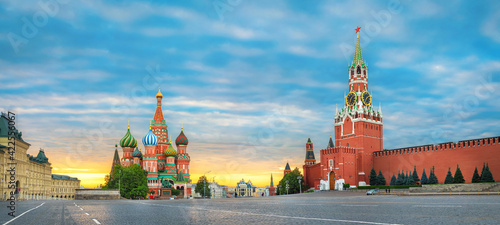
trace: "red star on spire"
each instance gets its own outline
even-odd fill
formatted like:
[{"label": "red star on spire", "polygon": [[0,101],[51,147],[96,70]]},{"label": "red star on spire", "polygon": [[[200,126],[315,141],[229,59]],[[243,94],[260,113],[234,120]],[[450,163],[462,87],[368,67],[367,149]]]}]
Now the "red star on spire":
[{"label": "red star on spire", "polygon": [[355,28],[357,34],[358,32],[359,34],[361,27],[357,26],[356,30]]}]

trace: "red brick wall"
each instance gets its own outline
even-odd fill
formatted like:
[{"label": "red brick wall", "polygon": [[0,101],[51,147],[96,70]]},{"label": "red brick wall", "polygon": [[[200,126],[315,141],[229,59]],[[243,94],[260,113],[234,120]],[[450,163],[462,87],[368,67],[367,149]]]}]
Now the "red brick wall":
[{"label": "red brick wall", "polygon": [[480,175],[484,163],[488,163],[495,180],[500,181],[500,150],[499,138],[490,138],[434,145],[423,146],[378,152],[374,152],[374,167],[377,172],[381,170],[388,183],[394,173],[397,177],[398,170],[412,171],[415,165],[420,179],[424,168],[428,177],[432,166],[435,166],[435,173],[440,183],[443,183],[449,167],[454,175],[458,163],[466,182],[470,184],[475,167],[477,167]]},{"label": "red brick wall", "polygon": [[321,175],[321,168],[320,164],[316,164],[312,165],[305,165],[303,166],[304,180],[305,184],[307,184],[310,188],[313,187],[317,190],[319,190],[320,189],[316,187],[315,182],[317,180],[319,182]]}]

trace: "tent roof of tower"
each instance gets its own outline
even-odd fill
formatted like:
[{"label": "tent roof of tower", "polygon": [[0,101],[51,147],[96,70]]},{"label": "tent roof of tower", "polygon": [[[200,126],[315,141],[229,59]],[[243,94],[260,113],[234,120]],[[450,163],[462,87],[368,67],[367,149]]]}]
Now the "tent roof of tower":
[{"label": "tent roof of tower", "polygon": [[288,162],[287,163],[285,169],[286,170],[291,170]]},{"label": "tent roof of tower", "polygon": [[314,152],[312,151],[306,151],[306,156],[305,160],[308,161],[315,161],[315,159]]},{"label": "tent roof of tower", "polygon": [[357,39],[353,61],[351,66],[354,66],[359,65],[364,66],[363,60],[362,53],[360,45],[359,36],[359,29],[357,29]]},{"label": "tent roof of tower", "polygon": [[310,135],[307,142],[308,143],[312,143],[311,138],[310,140]]},{"label": "tent roof of tower", "polygon": [[117,149],[115,149],[115,151],[113,161],[114,162],[118,161],[119,163],[120,160],[119,155]]},{"label": "tent roof of tower", "polygon": [[327,148],[334,148],[334,144],[331,135],[330,138]]}]

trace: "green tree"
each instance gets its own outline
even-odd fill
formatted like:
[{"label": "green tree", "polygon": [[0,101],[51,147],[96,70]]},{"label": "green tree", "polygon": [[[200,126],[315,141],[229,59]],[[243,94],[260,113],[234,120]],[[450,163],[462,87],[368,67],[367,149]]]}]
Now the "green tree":
[{"label": "green tree", "polygon": [[398,176],[396,180],[395,185],[403,185],[403,177],[402,173],[398,171]]},{"label": "green tree", "polygon": [[434,172],[434,166],[433,166],[430,173],[428,181],[428,184],[438,184],[439,182],[437,177]]},{"label": "green tree", "polygon": [[453,183],[454,179],[451,172],[451,168],[449,168],[449,170],[445,179],[444,183],[447,184]]},{"label": "green tree", "polygon": [[427,184],[428,184],[428,180],[425,170],[425,169],[424,167],[421,179],[421,183],[422,185]]},{"label": "green tree", "polygon": [[146,197],[149,192],[149,188],[147,186],[147,180],[146,173],[140,165],[135,164],[128,167],[124,167],[117,163],[114,168],[113,172],[106,183],[103,188],[106,189],[120,189],[120,195],[125,198],[131,198]]},{"label": "green tree", "polygon": [[473,174],[472,181],[470,182],[474,183],[478,183],[481,182],[481,177],[480,177],[476,166],[475,169],[475,170]]},{"label": "green tree", "polygon": [[370,173],[370,185],[377,185],[376,178],[377,178],[377,174],[375,170],[374,169],[373,167]]},{"label": "green tree", "polygon": [[391,177],[390,185],[396,185],[396,177],[393,173],[392,179]]},{"label": "green tree", "polygon": [[454,176],[453,183],[465,183],[465,180],[461,171],[458,165],[457,164],[457,168]]},{"label": "green tree", "polygon": [[414,184],[418,183],[420,180],[418,176],[418,174],[416,170],[416,166],[414,166],[413,176]]},{"label": "green tree", "polygon": [[171,190],[171,194],[175,196],[176,196],[180,195],[181,191],[177,189],[173,188]]},{"label": "green tree", "polygon": [[407,179],[407,183],[405,184],[410,185],[414,185],[415,183],[414,178],[411,171],[410,171]]},{"label": "green tree", "polygon": [[[300,193],[299,180],[298,178],[299,176],[303,177],[300,172],[298,168],[296,167],[293,171],[285,175],[279,182],[280,187],[279,190],[279,195],[283,195],[287,194],[287,188],[286,190],[287,180],[289,185],[288,194]],[[300,183],[302,191],[304,191],[308,189],[307,185],[304,184],[304,179],[302,178]],[[335,187],[329,187],[332,189]]]},{"label": "green tree", "polygon": [[402,185],[406,185],[407,183],[407,176],[408,178],[407,174],[408,176],[407,172],[406,175],[403,171],[402,175],[403,179],[402,181]]},{"label": "green tree", "polygon": [[208,178],[207,180],[206,176],[200,176],[195,188],[195,192],[200,194],[203,197],[210,198],[211,195],[209,185]]},{"label": "green tree", "polygon": [[382,173],[380,169],[379,172],[379,173],[376,179],[376,185],[386,185],[386,181],[385,178]]},{"label": "green tree", "polygon": [[483,171],[481,175],[481,182],[494,182],[494,181],[491,171],[490,172],[488,164],[484,165],[483,163]]}]

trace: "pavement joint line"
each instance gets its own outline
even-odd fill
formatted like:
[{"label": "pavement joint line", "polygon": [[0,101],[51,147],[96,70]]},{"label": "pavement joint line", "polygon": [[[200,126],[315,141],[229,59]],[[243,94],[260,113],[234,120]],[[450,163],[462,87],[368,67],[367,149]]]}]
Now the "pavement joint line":
[{"label": "pavement joint line", "polygon": [[9,224],[10,223],[16,219],[31,211],[40,207],[46,203],[44,201],[43,203],[33,208],[26,211],[19,215],[4,223],[3,225]]},{"label": "pavement joint line", "polygon": [[452,205],[413,205],[413,207],[431,207],[436,208],[441,207],[446,208],[463,207],[460,205],[456,205],[458,206]]},{"label": "pavement joint line", "polygon": [[101,224],[97,219],[93,219],[93,221],[97,224]]},{"label": "pavement joint line", "polygon": [[377,205],[354,205],[344,204],[341,206],[346,206],[361,207],[368,207],[366,206],[370,207],[379,206]]},{"label": "pavement joint line", "polygon": [[222,212],[247,215],[260,216],[274,217],[292,219],[310,220],[323,221],[337,222],[352,223],[366,224],[385,225],[401,225],[399,224],[384,223],[376,222],[363,221],[347,220],[336,219],[322,218],[305,217],[287,216],[283,215],[267,214],[252,213],[244,212],[238,212],[226,210],[221,210],[211,209],[196,207],[182,207],[178,206],[164,205],[148,203],[140,203],[142,204],[146,204],[160,206],[173,207],[191,209],[196,209],[201,210],[218,212]]}]

